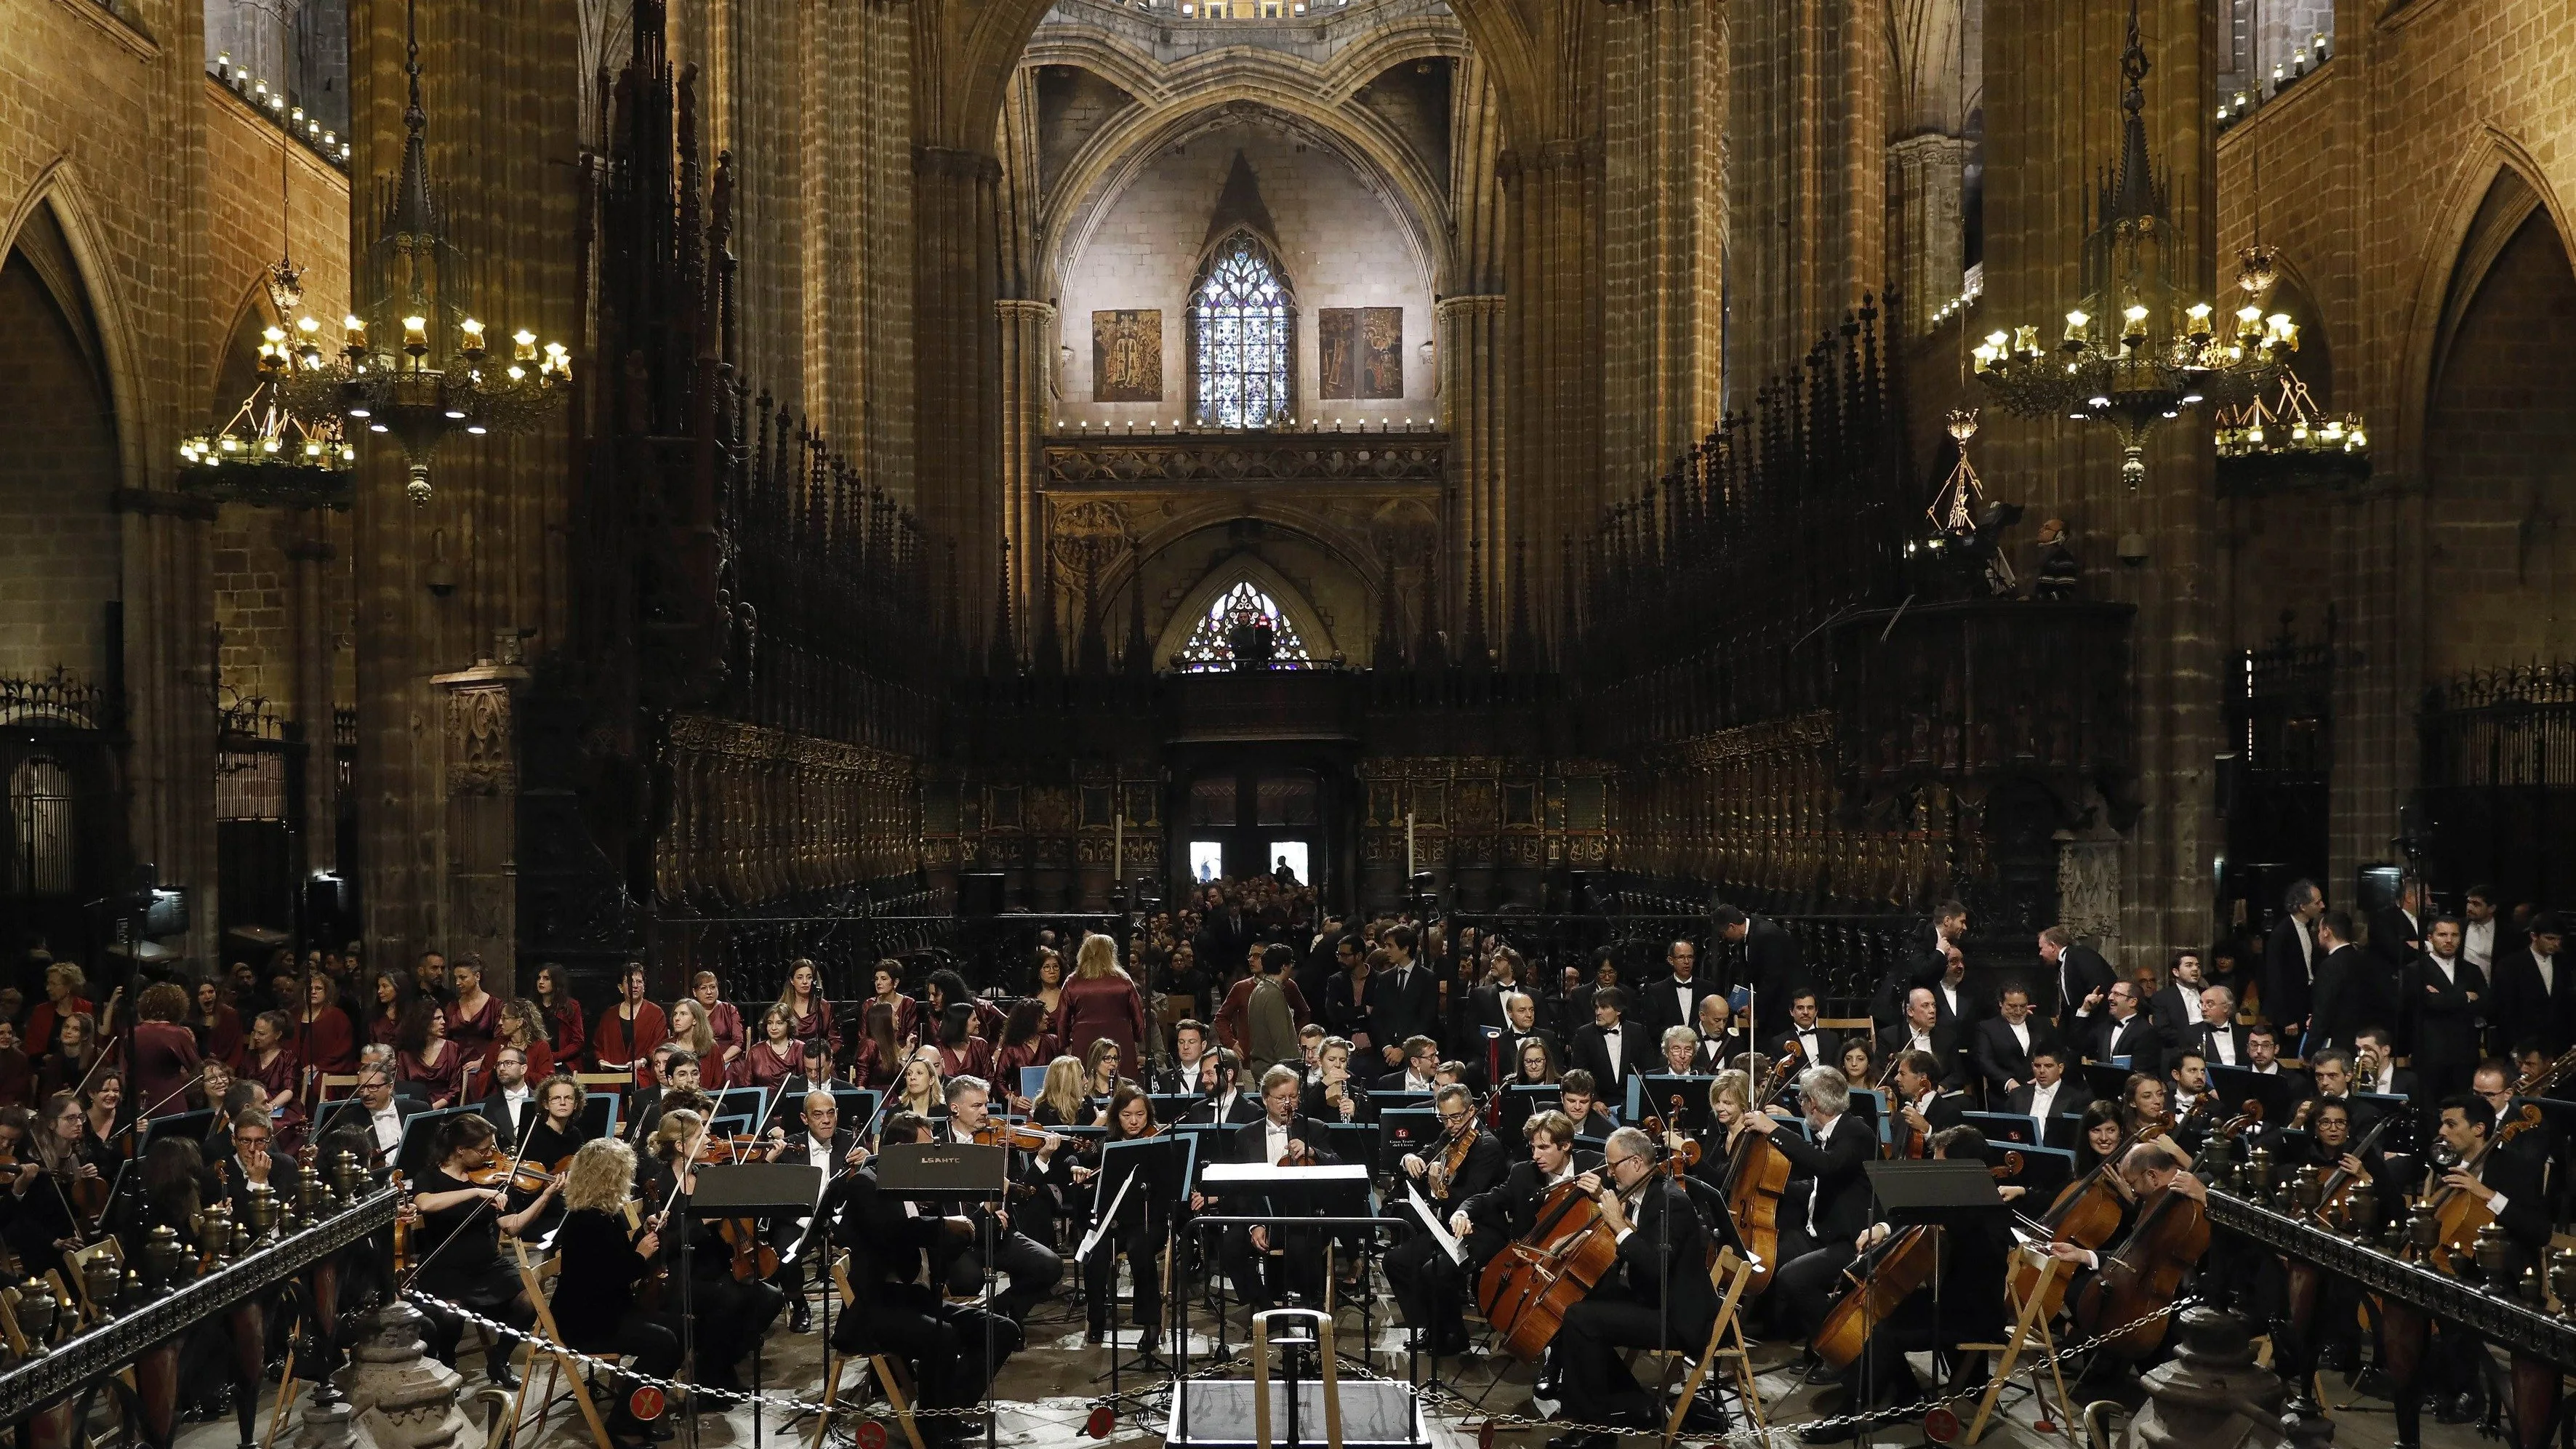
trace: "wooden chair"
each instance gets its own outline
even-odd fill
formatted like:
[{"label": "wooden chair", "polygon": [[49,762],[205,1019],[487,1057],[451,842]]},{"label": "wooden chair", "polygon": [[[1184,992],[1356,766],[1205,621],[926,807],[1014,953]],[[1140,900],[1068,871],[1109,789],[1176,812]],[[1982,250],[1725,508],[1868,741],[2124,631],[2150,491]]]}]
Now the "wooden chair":
[{"label": "wooden chair", "polygon": [[[879,1352],[865,1355],[870,1370],[902,1429],[911,1449],[925,1449],[914,1414],[917,1392],[907,1369],[899,1360]],[[823,1405],[817,1413],[808,1449],[821,1449],[839,1398],[840,1379],[851,1356],[839,1353],[827,1339],[824,1344]],[[835,1255],[831,1272],[833,1290],[839,1294],[846,1313],[861,1311],[848,1274],[847,1253]]]},{"label": "wooden chair", "polygon": [[319,1080],[320,1102],[327,1104],[346,1099],[354,1094],[359,1079],[357,1074],[324,1073]]},{"label": "wooden chair", "polygon": [[635,1084],[632,1072],[612,1071],[608,1072],[585,1072],[572,1074],[585,1093],[600,1091],[623,1093],[633,1088]]},{"label": "wooden chair", "polygon": [[[1965,1435],[1964,1444],[1976,1446],[1994,1414],[2001,1395],[2025,1349],[2034,1352],[2049,1368],[2066,1422],[2072,1419],[2075,1409],[2056,1358],[2053,1338],[2039,1312],[2053,1278],[2066,1270],[2066,1266],[2039,1249],[2040,1276],[2026,1301],[2011,1302],[2011,1288],[2006,1291],[2014,1323],[2004,1343],[1964,1343],[1957,1346],[1962,1351],[1998,1352],[2001,1357],[1979,1401],[1978,1407]],[[2031,1368],[2033,1395],[2040,1395],[2037,1361]],[[2016,1253],[2029,1253],[2034,1250],[2023,1246]]]},{"label": "wooden chair", "polygon": [[1742,1298],[1755,1274],[1754,1265],[1729,1248],[1720,1249],[1710,1269],[1711,1283],[1719,1298],[1719,1308],[1704,1350],[1694,1358],[1681,1349],[1643,1349],[1640,1355],[1665,1360],[1666,1371],[1659,1383],[1659,1392],[1669,1390],[1671,1365],[1687,1361],[1689,1368],[1661,1435],[1662,1449],[1670,1449],[1681,1436],[1687,1414],[1712,1365],[1721,1358],[1731,1363],[1739,1398],[1757,1430],[1767,1432],[1767,1419],[1738,1313]]},{"label": "wooden chair", "polygon": [[[512,1245],[524,1290],[535,1309],[534,1339],[528,1345],[529,1359],[510,1402],[506,1440],[513,1444],[523,1429],[521,1418],[526,1396],[535,1383],[538,1359],[545,1361],[546,1387],[538,1395],[539,1403],[531,1441],[542,1437],[544,1419],[552,1402],[559,1371],[590,1430],[598,1449],[615,1449],[591,1393],[584,1361],[566,1350],[554,1320],[545,1284],[561,1271],[558,1259],[539,1265],[533,1263],[523,1242],[514,1239]],[[613,1353],[593,1353],[587,1357],[615,1362],[622,1357]]]}]

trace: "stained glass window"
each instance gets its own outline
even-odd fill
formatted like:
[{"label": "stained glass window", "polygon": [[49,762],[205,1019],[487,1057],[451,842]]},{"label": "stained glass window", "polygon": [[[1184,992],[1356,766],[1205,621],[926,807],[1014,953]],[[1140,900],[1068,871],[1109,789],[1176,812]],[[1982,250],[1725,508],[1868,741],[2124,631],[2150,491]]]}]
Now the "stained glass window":
[{"label": "stained glass window", "polygon": [[1308,668],[1313,663],[1300,636],[1274,598],[1244,580],[1214,600],[1179,653],[1179,668],[1186,672],[1211,672],[1242,668]]},{"label": "stained glass window", "polygon": [[1194,349],[1196,416],[1200,426],[1259,428],[1285,422],[1291,416],[1291,313],[1288,292],[1265,247],[1249,232],[1237,231],[1217,249],[1192,297],[1190,316]]}]

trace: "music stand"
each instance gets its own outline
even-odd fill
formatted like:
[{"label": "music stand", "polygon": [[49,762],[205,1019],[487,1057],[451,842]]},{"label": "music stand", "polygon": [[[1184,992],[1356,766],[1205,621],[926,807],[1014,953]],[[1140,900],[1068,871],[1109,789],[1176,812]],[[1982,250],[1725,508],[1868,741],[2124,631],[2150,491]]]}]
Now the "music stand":
[{"label": "music stand", "polygon": [[[879,1191],[899,1198],[988,1200],[1008,1195],[1010,1149],[969,1143],[937,1142],[887,1145],[876,1161]],[[990,1214],[978,1214],[984,1281],[985,1364],[993,1361],[993,1310],[995,1257]],[[997,1415],[987,1412],[987,1449],[996,1449]]]},{"label": "music stand", "polygon": [[621,1106],[617,1093],[591,1092],[584,1095],[580,1119],[585,1135],[583,1141],[614,1137]]},{"label": "music stand", "polygon": [[2212,1091],[2218,1093],[2222,1103],[2232,1108],[2249,1099],[2262,1104],[2265,1123],[2277,1125],[2286,1123],[2296,1104],[2309,1093],[2309,1082],[2306,1077],[2285,1070],[2276,1074],[2259,1073],[2247,1067],[2210,1064],[2208,1068]]},{"label": "music stand", "polygon": [[1020,1067],[1017,1095],[1034,1102],[1044,1091],[1044,1080],[1049,1067],[1044,1064]]},{"label": "music stand", "polygon": [[[1639,1110],[1630,1114],[1633,1121],[1649,1116],[1661,1117],[1668,1129],[1694,1135],[1708,1126],[1710,1115],[1707,1092],[1714,1076],[1693,1074],[1642,1073],[1631,1076],[1632,1097],[1642,1098]],[[1677,1108],[1673,1105],[1677,1097],[1681,1105]]]},{"label": "music stand", "polygon": [[[1150,1220],[1155,1205],[1183,1201],[1196,1171],[1196,1139],[1169,1133],[1155,1137],[1103,1143],[1100,1169],[1093,1178],[1094,1196],[1091,1215],[1095,1230],[1111,1249],[1103,1291],[1108,1296],[1111,1399],[1123,1399],[1121,1376],[1125,1368],[1168,1370],[1170,1365],[1157,1354],[1150,1338],[1139,1341],[1137,1358],[1122,1364],[1117,1335],[1118,1311],[1115,1276],[1116,1243],[1110,1240],[1118,1231],[1110,1210],[1122,1193],[1141,1202]],[[1173,1214],[1165,1210],[1166,1255],[1171,1249]],[[1142,1274],[1151,1268],[1129,1257],[1130,1274]],[[1088,1273],[1090,1252],[1077,1253],[1077,1260]]]},{"label": "music stand", "polygon": [[1208,1099],[1194,1092],[1182,1093],[1149,1094],[1148,1100],[1155,1122],[1174,1123],[1191,1108]]},{"label": "music stand", "polygon": [[144,1138],[145,1148],[166,1137],[179,1136],[191,1141],[203,1142],[216,1114],[212,1109],[196,1109],[149,1119]]},{"label": "music stand", "polygon": [[2127,1079],[2134,1073],[2128,1065],[2114,1063],[2094,1062],[2085,1064],[2077,1069],[2081,1081],[2092,1098],[2120,1102],[2126,1089]]},{"label": "music stand", "polygon": [[[1382,1138],[1385,1161],[1376,1165],[1391,1171],[1406,1153],[1425,1152],[1436,1143],[1444,1130],[1436,1108],[1408,1106],[1387,1109],[1379,1113],[1376,1128]],[[1358,1160],[1376,1162],[1375,1155]]]},{"label": "music stand", "polygon": [[[2006,1208],[1985,1161],[1899,1160],[1863,1164],[1880,1218],[1893,1229],[1918,1225],[1962,1229],[1972,1228],[1982,1214],[2001,1214]],[[1875,1403],[1867,1343],[1874,1328],[1864,1320],[1858,1401],[1863,1406]],[[1941,1342],[1939,1245],[1936,1240],[1933,1277],[1933,1337]],[[1859,1444],[1866,1429],[1866,1414],[1856,1414],[1852,1442]],[[1874,1276],[1877,1264],[1871,1263],[1870,1276]]]},{"label": "music stand", "polygon": [[2033,1115],[2003,1112],[1970,1111],[1962,1114],[1962,1124],[1978,1129],[1990,1143],[2000,1142],[2034,1146],[2043,1144],[2045,1134],[2039,1119]]},{"label": "music stand", "polygon": [[[759,1162],[700,1166],[695,1172],[696,1186],[690,1198],[689,1214],[700,1219],[813,1215],[818,1208],[824,1180],[823,1170],[807,1163]],[[752,1402],[754,1449],[762,1445],[764,1429],[761,1410],[765,1355],[765,1334],[754,1341]],[[829,1334],[827,1293],[826,1341]]]},{"label": "music stand", "polygon": [[[1305,1217],[1378,1217],[1368,1166],[1357,1164],[1323,1164],[1282,1168],[1266,1162],[1253,1164],[1214,1162],[1200,1170],[1198,1190],[1212,1200],[1223,1202],[1225,1215],[1260,1215],[1281,1220]],[[1221,1301],[1218,1321],[1220,1357],[1226,1357],[1225,1326]],[[1329,1230],[1321,1234],[1322,1251],[1329,1254],[1335,1236]],[[1330,1262],[1325,1263],[1323,1276],[1330,1282]],[[1283,1221],[1273,1232],[1289,1225]]]}]

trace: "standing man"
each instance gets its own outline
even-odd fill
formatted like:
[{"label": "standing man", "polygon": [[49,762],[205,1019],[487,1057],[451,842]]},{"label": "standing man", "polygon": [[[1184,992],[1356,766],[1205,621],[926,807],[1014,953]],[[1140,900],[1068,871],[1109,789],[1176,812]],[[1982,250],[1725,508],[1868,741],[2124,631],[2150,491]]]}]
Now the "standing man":
[{"label": "standing man", "polygon": [[1717,993],[1708,980],[1696,976],[1698,953],[1696,943],[1678,938],[1668,944],[1665,960],[1667,976],[1645,987],[1641,1023],[1658,1034],[1672,1026],[1691,1026],[1697,1021],[1700,1000]]},{"label": "standing man", "polygon": [[2481,1053],[2479,1047],[2481,1003],[2489,998],[2488,984],[2483,974],[2459,956],[2462,923],[2453,916],[2435,917],[2426,935],[2426,952],[2408,967],[2400,992],[2413,1011],[2416,1024],[2412,1064],[2426,1097],[2436,1102],[2466,1090]]},{"label": "standing man", "polygon": [[2498,1007],[2490,1019],[2504,1023],[2516,1046],[2524,1039],[2538,1039],[2552,1059],[2566,1052],[2576,1037],[2576,988],[2565,963],[2558,960],[2565,934],[2561,916],[2545,912],[2532,916],[2526,941],[2503,957],[2493,978]]},{"label": "standing man", "polygon": [[1652,1045],[1632,1038],[1646,1033],[1630,1033],[1623,1023],[1629,1000],[1623,987],[1596,988],[1592,1000],[1595,1021],[1576,1034],[1570,1048],[1570,1064],[1590,1072],[1602,1101],[1616,1103],[1625,1102],[1628,1076],[1644,1069],[1655,1053]]},{"label": "standing man", "polygon": [[1301,1059],[1296,1030],[1314,1019],[1306,998],[1289,972],[1295,955],[1287,945],[1275,944],[1250,946],[1247,956],[1247,976],[1235,982],[1217,1011],[1214,1024],[1219,1042],[1235,1051],[1257,1077],[1274,1063]]},{"label": "standing man", "polygon": [[2464,901],[2462,957],[2480,969],[2502,991],[2496,968],[2524,944],[2521,934],[2509,923],[2498,918],[2498,893],[2493,886],[2475,885],[2470,888]]},{"label": "standing man", "polygon": [[2311,880],[2299,879],[2285,889],[2283,917],[2275,923],[2265,948],[2261,981],[2263,1012],[2289,1041],[2298,1041],[2311,1022],[2314,978],[2322,955],[2315,938],[2315,924],[2326,909],[2322,892]]},{"label": "standing man", "polygon": [[2402,885],[2398,903],[2370,913],[2368,951],[2391,977],[2401,974],[2426,951],[2423,888],[2420,881],[2409,877]]},{"label": "standing man", "polygon": [[2055,972],[2059,995],[2054,1015],[2060,1040],[2075,1040],[2079,1035],[2077,1018],[2100,1008],[2100,998],[2117,975],[2107,961],[2095,950],[2078,942],[2073,929],[2061,924],[2040,932],[2037,949],[2042,960]]},{"label": "standing man", "polygon": [[1411,926],[1399,923],[1382,933],[1381,941],[1394,963],[1381,980],[1373,978],[1369,992],[1370,1039],[1378,1045],[1386,1068],[1401,1066],[1405,1057],[1402,1043],[1413,1036],[1437,1037],[1441,1025],[1437,989],[1431,973],[1416,962],[1416,933]]},{"label": "standing man", "polygon": [[1796,989],[1809,984],[1796,941],[1773,919],[1754,917],[1733,906],[1721,906],[1711,913],[1722,940],[1743,945],[1746,959],[1746,981],[1754,990],[1755,1037],[1762,1040],[1783,1029],[1787,1005]]},{"label": "standing man", "polygon": [[2328,1046],[2351,1046],[2365,1017],[2369,989],[2364,977],[2366,968],[2359,950],[2351,944],[2352,923],[2348,912],[2338,910],[2321,912],[2313,921],[2315,946],[2318,953],[2308,1014],[2308,1032],[2300,1054],[2303,1059]]},{"label": "standing man", "polygon": [[2177,1049],[2195,1030],[2201,1019],[2200,993],[2205,984],[2200,951],[2186,948],[2175,952],[2168,969],[2166,984],[2158,990],[2148,1004],[2148,1014],[2168,1042],[2169,1049]]}]

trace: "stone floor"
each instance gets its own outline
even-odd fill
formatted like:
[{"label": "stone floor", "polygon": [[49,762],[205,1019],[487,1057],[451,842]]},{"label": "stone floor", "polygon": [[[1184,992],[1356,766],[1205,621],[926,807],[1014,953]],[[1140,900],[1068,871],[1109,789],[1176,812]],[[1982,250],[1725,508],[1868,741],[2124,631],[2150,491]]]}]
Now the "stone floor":
[{"label": "stone floor", "polygon": [[[997,1384],[997,1445],[1012,1449],[1059,1449],[1090,1442],[1086,1426],[1096,1404],[1110,1391],[1108,1352],[1083,1344],[1081,1309],[1069,1299],[1043,1307],[1030,1324],[1031,1346],[1006,1365]],[[773,1401],[756,1420],[748,1407],[696,1420],[696,1441],[704,1446],[807,1446],[812,1442],[814,1420],[784,1401],[820,1397],[819,1335],[794,1336],[774,1331],[764,1351],[762,1370]],[[1442,1360],[1443,1384],[1482,1407],[1470,1415],[1435,1411],[1427,1421],[1436,1449],[1480,1449],[1476,1413],[1529,1413],[1530,1367],[1494,1355]],[[1115,1446],[1160,1445],[1168,1403],[1167,1374],[1150,1371],[1121,1374],[1127,1404],[1108,1440]],[[1792,1354],[1756,1344],[1754,1358],[1772,1427],[1790,1429],[1817,1416],[1811,1407],[1820,1390],[1802,1387],[1785,1365]],[[2337,1375],[2327,1380],[2339,1445],[2386,1446],[2394,1440],[2393,1422],[2386,1401],[2359,1398]],[[2006,1449],[2075,1444],[2061,1423],[2055,1433],[2040,1433],[2026,1395],[2007,1395],[2007,1417],[1982,1443]],[[521,1437],[522,1449],[586,1449],[589,1435],[576,1410],[560,1399],[537,1437]],[[468,1416],[500,1416],[499,1398],[480,1375],[481,1354],[468,1350]],[[234,1449],[235,1435],[229,1423],[184,1425],[175,1449]],[[1402,1336],[1380,1321],[1369,1366],[1381,1375],[1403,1376]],[[2426,1449],[2469,1449],[2478,1442],[2473,1428],[2440,1427],[2425,1416]],[[1891,1447],[1926,1443],[1919,1420],[1878,1430],[1860,1443]],[[1504,1449],[1541,1449],[1546,1429],[1500,1430],[1493,1441]],[[1192,1353],[1204,1369],[1217,1349],[1203,1311],[1192,1333]],[[1344,1355],[1351,1354],[1362,1329],[1356,1312],[1345,1311],[1340,1328]],[[849,1449],[856,1421],[837,1418],[832,1437],[840,1449]],[[1695,1433],[1681,1441],[1692,1449],[1712,1445],[1714,1437]],[[1239,1314],[1228,1347],[1245,1353]],[[889,1423],[888,1449],[906,1449],[901,1434]],[[266,1424],[274,1386],[263,1397],[260,1423]],[[1783,1449],[1798,1442],[1793,1433],[1772,1436]],[[1630,1449],[1652,1444],[1651,1436],[1630,1436]],[[671,1449],[691,1449],[686,1429]]]}]

